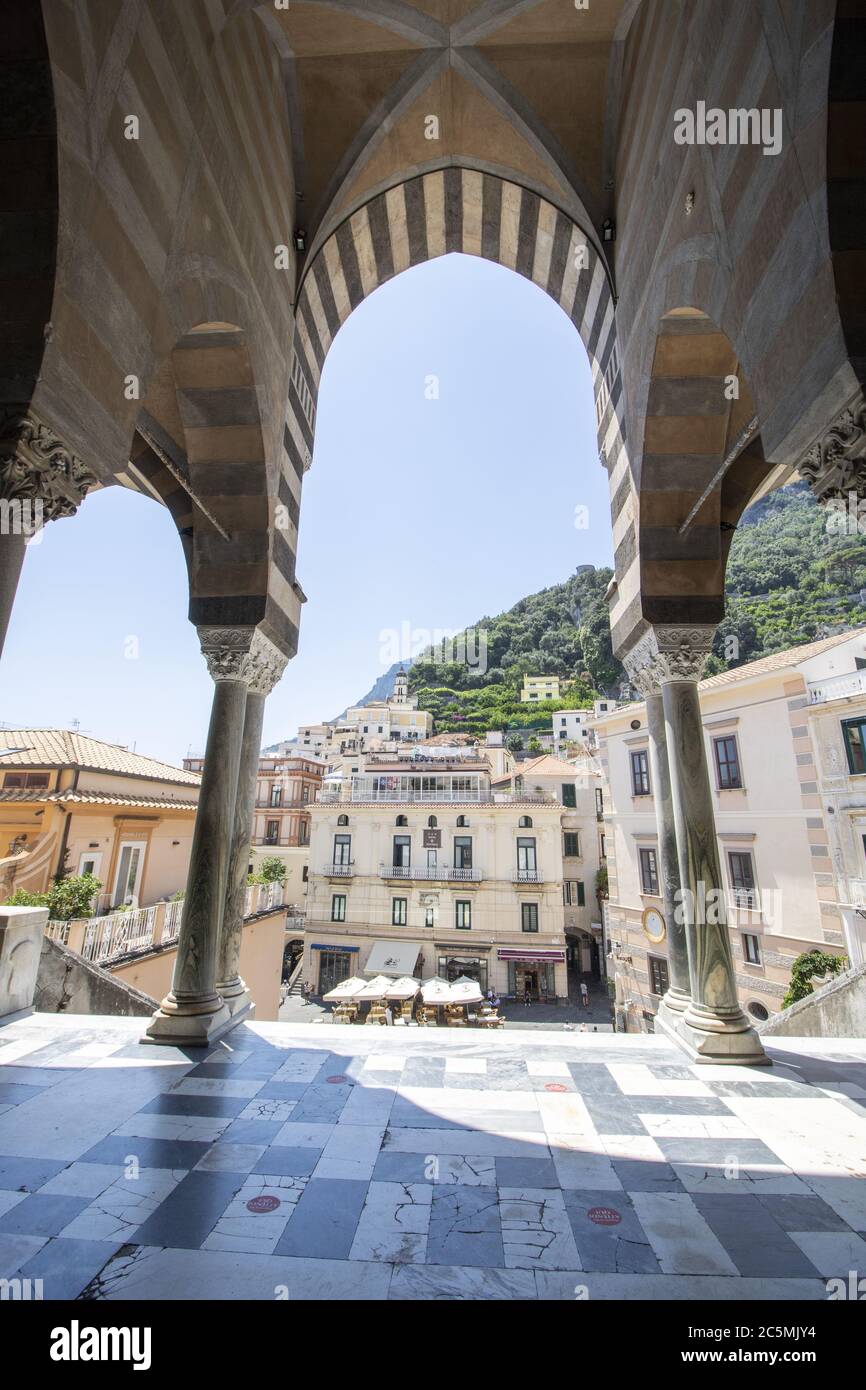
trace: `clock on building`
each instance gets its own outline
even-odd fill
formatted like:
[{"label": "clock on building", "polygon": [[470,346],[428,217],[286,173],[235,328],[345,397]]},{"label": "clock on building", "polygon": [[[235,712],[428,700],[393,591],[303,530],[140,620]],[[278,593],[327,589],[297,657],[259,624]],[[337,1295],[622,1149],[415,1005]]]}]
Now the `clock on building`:
[{"label": "clock on building", "polygon": [[659,944],[666,937],[666,925],[664,917],[657,908],[652,907],[645,909],[642,915],[642,925],[644,933],[652,944]]}]

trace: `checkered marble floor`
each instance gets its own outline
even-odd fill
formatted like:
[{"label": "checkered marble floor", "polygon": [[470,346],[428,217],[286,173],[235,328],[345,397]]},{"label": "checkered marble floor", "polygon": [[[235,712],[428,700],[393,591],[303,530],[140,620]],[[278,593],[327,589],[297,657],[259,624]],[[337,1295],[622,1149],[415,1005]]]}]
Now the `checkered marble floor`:
[{"label": "checkered marble floor", "polygon": [[593,1298],[826,1299],[826,1279],[866,1269],[866,1042],[774,1039],[771,1069],[694,1066],[662,1037],[547,1033],[479,1033],[268,1024],[244,1025],[208,1054],[140,1046],[143,1021],[36,1015],[0,1026],[0,1278],[42,1279],[45,1299],[558,1299]]}]

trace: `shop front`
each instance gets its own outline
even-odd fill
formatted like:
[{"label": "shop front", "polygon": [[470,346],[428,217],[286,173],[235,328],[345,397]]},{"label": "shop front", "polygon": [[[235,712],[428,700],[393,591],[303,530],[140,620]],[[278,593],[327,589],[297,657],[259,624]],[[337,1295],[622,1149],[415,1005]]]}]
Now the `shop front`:
[{"label": "shop front", "polygon": [[476,981],[483,995],[487,995],[489,975],[487,958],[477,956],[452,954],[442,951],[438,956],[437,975],[452,984],[459,978],[464,977]]},{"label": "shop front", "polygon": [[313,962],[318,958],[318,981],[317,992],[322,995],[328,992],[357,972],[359,956],[359,948],[355,946],[338,945],[313,943],[310,948]]},{"label": "shop front", "polygon": [[558,996],[556,982],[556,965],[565,963],[566,957],[564,950],[526,950],[501,948],[498,953],[499,960],[507,963],[508,977],[508,994],[519,999],[524,999],[527,989],[532,1001],[555,1002]]}]

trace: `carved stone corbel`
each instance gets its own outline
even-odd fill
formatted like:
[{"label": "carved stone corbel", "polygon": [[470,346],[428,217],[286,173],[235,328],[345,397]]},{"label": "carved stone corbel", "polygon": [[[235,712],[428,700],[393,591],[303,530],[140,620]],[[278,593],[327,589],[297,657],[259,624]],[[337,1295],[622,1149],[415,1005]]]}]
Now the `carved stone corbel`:
[{"label": "carved stone corbel", "polygon": [[798,468],[799,473],[808,483],[818,501],[823,503],[835,499],[848,500],[848,494],[852,491],[862,496],[866,491],[866,402],[862,395],[844,409],[807,453]]},{"label": "carved stone corbel", "polygon": [[665,681],[680,680],[700,680],[706,660],[710,653],[716,629],[714,625],[694,624],[675,625],[667,624],[649,628],[623,660],[629,679],[645,698],[658,692]]},{"label": "carved stone corbel", "polygon": [[31,411],[25,412],[7,409],[0,410],[0,496],[4,501],[37,504],[41,509],[41,522],[74,515],[90,488],[99,485],[99,480],[65,444],[51,427],[42,421]]},{"label": "carved stone corbel", "polygon": [[203,627],[197,628],[202,652],[213,680],[239,680],[255,693],[268,695],[283,675],[288,659],[260,630],[252,628]]}]

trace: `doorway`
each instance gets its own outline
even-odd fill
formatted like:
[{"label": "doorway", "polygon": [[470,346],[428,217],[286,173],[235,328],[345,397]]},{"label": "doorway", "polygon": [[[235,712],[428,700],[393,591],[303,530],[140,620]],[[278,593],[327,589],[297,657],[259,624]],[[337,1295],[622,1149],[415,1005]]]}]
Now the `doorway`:
[{"label": "doorway", "polygon": [[147,841],[122,841],[119,848],[118,864],[111,902],[112,907],[117,907],[127,903],[134,907],[138,907],[138,896],[143,875],[143,867],[147,845]]}]

